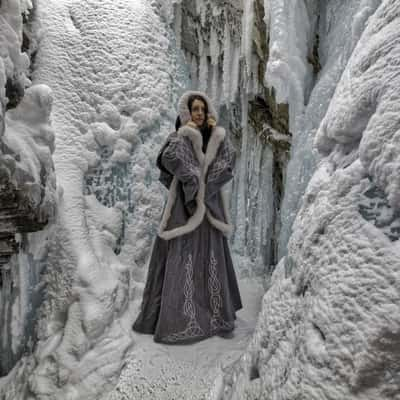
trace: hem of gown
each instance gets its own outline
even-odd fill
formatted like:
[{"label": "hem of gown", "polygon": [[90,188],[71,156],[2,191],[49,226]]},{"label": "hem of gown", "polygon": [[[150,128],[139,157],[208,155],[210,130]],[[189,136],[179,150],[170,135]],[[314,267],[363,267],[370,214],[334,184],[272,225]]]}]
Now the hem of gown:
[{"label": "hem of gown", "polygon": [[[144,327],[143,324],[139,323],[136,321],[132,326],[132,330],[138,333],[143,334],[150,334],[155,335],[156,331],[156,328],[148,327]],[[227,332],[231,332],[235,329],[234,328],[230,330],[220,330],[210,335],[204,337],[204,339],[213,336],[218,335],[218,333],[223,332],[223,333]],[[234,307],[235,311],[239,310],[243,308],[242,306],[238,307]],[[236,314],[234,314],[233,318],[235,319],[230,323],[234,324],[234,322],[237,318]],[[153,341],[163,343],[162,341],[158,340],[156,340],[156,336],[155,336],[155,340]],[[201,339],[194,338],[194,341],[201,340]],[[175,343],[167,342],[169,344],[173,344]],[[178,342],[178,344],[180,343],[182,342]]]},{"label": "hem of gown", "polygon": [[143,327],[142,325],[135,322],[132,326],[132,330],[139,333],[144,334],[154,334],[155,332],[155,328]]},{"label": "hem of gown", "polygon": [[[193,344],[204,340],[215,336],[219,336],[221,334],[227,334],[231,333],[235,330],[235,326],[231,329],[223,329],[217,330],[212,332],[207,335],[197,336],[185,339],[173,341],[169,341],[164,339],[164,337],[159,337],[155,334],[153,338],[154,342],[159,343],[170,345],[184,345]],[[235,323],[231,321],[229,321],[233,324]]]},{"label": "hem of gown", "polygon": [[[156,332],[156,328],[146,327],[136,321],[132,326],[132,330],[138,333],[143,334],[147,334],[154,335],[154,341],[158,343],[169,344],[188,344],[197,342],[206,339],[210,337],[217,336],[221,333],[226,334],[224,333],[229,333],[234,331],[235,327],[229,330],[225,329],[221,329],[213,332],[208,335],[195,337],[177,341],[166,341],[162,339],[162,337],[157,336]],[[234,322],[237,318],[236,313],[233,316],[234,320],[227,323],[231,323],[234,327]],[[234,307],[235,311],[242,309],[243,307],[242,305]]]}]

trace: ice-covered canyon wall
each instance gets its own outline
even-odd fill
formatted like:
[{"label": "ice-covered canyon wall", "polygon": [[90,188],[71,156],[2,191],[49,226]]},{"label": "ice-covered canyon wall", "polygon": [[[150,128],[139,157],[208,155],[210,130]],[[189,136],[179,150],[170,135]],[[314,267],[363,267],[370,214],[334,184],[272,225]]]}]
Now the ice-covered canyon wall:
[{"label": "ice-covered canyon wall", "polygon": [[[170,47],[171,36],[158,15],[159,6],[146,0],[90,1],[58,1],[37,0],[30,27],[36,45],[31,77],[34,84],[51,86],[54,101],[51,116],[51,125],[56,139],[53,157],[59,195],[57,213],[47,245],[50,251],[43,254],[44,270],[40,277],[40,285],[45,294],[40,303],[40,315],[30,315],[36,326],[37,345],[29,347],[8,375],[0,379],[0,397],[7,399],[96,399],[107,394],[116,384],[127,354],[134,344],[131,325],[137,312],[146,271],[144,267],[156,231],[164,200],[154,163],[157,150],[173,126],[177,97],[186,86],[187,78],[178,61],[179,54]],[[31,2],[9,0],[19,18],[22,5]],[[19,49],[18,44],[13,43],[12,50]],[[25,292],[30,291],[28,283]]]},{"label": "ice-covered canyon wall", "polygon": [[[400,4],[393,0],[379,1],[328,2],[320,12],[321,33],[325,31],[325,46],[320,46],[321,73],[314,90],[318,93],[333,94],[315,134],[309,140],[314,142],[319,160],[307,188],[294,224],[287,255],[280,263],[273,274],[271,286],[263,298],[263,305],[254,336],[246,352],[239,361],[228,368],[219,383],[216,399],[400,399],[399,340],[400,336],[399,189],[398,183],[399,153],[399,72]],[[324,59],[333,63],[324,74]]]},{"label": "ice-covered canyon wall", "polygon": [[24,33],[23,19],[29,21],[30,2],[24,2],[3,0],[0,5],[0,193],[0,372],[2,376],[7,374],[25,352],[32,351],[37,340],[36,325],[44,290],[41,277],[45,267],[44,261],[49,250],[47,243],[56,209],[56,186],[52,154],[54,150],[54,136],[49,120],[52,104],[52,94],[50,88],[44,85],[31,85],[29,78],[29,55],[21,50],[29,41],[28,35]]},{"label": "ice-covered canyon wall", "polygon": [[[212,1],[176,1],[172,3],[167,16],[174,28],[178,48],[183,50],[190,74],[191,87],[206,91],[218,106],[221,122],[230,131],[238,152],[237,173],[231,187],[231,206],[233,218],[236,228],[232,242],[232,247],[236,255],[236,263],[240,276],[253,275],[260,276],[269,275],[269,269],[277,262],[281,204],[284,190],[284,182],[289,155],[291,136],[289,129],[289,110],[287,97],[281,96],[281,101],[277,101],[275,88],[267,82],[270,34],[270,14],[268,2],[250,0],[245,2],[239,1],[224,2]],[[307,67],[306,56],[309,49],[305,49],[304,62],[304,69],[311,74],[312,68]],[[304,38],[306,48],[309,42]]]}]

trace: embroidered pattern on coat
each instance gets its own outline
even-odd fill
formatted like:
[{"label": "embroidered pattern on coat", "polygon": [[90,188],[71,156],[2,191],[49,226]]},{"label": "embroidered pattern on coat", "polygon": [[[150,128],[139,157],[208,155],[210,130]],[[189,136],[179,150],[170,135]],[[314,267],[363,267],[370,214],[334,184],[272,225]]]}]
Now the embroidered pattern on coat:
[{"label": "embroidered pattern on coat", "polygon": [[209,271],[208,286],[210,294],[210,303],[212,312],[212,316],[210,320],[210,328],[211,332],[222,329],[225,330],[229,330],[233,329],[233,324],[223,320],[220,314],[220,310],[222,306],[221,288],[221,284],[218,279],[216,266],[217,262],[215,258],[213,250],[211,250],[211,253],[209,265]]},{"label": "embroidered pattern on coat", "polygon": [[195,175],[198,179],[200,176],[200,165],[198,161],[193,156],[193,152],[190,147],[191,146],[188,142],[189,139],[176,136],[172,137],[169,144],[164,152],[164,156],[165,158],[174,162],[177,160],[182,163],[182,168],[180,168],[181,176],[181,180],[185,182],[188,181],[192,181]]},{"label": "embroidered pattern on coat", "polygon": [[208,182],[212,182],[217,180],[223,172],[224,173],[230,166],[232,169],[232,166],[235,154],[235,151],[231,144],[226,139],[222,144],[217,156],[216,160],[211,164],[208,175]]},{"label": "embroidered pattern on coat", "polygon": [[180,340],[202,336],[204,336],[204,331],[200,326],[196,318],[196,312],[195,305],[193,299],[194,290],[193,271],[193,267],[192,256],[190,253],[184,267],[186,272],[185,278],[184,289],[184,296],[185,298],[183,308],[183,314],[189,318],[186,328],[182,331],[175,333],[173,333],[165,337],[165,341],[175,342]]}]

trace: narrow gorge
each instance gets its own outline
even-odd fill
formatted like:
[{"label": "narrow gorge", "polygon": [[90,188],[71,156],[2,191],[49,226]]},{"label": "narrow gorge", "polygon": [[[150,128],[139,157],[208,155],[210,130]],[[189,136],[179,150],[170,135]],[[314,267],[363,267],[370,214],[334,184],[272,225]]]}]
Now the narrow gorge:
[{"label": "narrow gorge", "polygon": [[[400,400],[400,217],[399,148],[400,2],[389,0],[0,0],[0,161],[1,206],[0,231],[0,398],[6,400],[249,399]],[[155,164],[157,152],[169,133],[173,131],[179,96],[190,88],[208,93],[237,151],[236,174],[227,187],[234,231],[229,243],[244,302],[233,339],[211,338],[191,346],[167,346],[153,343],[151,336],[134,333],[131,327],[140,307],[148,259],[166,199]]]}]

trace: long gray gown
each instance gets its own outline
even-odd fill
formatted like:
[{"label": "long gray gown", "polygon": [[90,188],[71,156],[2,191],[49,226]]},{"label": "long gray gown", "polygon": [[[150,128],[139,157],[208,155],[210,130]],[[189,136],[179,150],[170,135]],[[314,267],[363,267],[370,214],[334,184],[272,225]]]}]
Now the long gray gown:
[{"label": "long gray gown", "polygon": [[[213,130],[208,146],[217,146],[212,157],[213,150],[208,148],[205,154],[199,156],[195,141],[190,138],[195,133],[188,131],[186,136],[173,132],[162,147],[157,158],[157,166],[161,169],[160,180],[172,192],[173,178],[176,177],[176,185],[173,189],[173,203],[163,228],[155,240],[151,255],[146,283],[140,312],[133,326],[135,331],[154,335],[154,341],[173,344],[194,342],[216,334],[229,332],[234,329],[235,312],[243,307],[229,249],[227,239],[219,227],[218,220],[227,225],[227,216],[220,190],[222,185],[232,178],[235,159],[235,150],[226,136],[220,143],[213,138]],[[204,181],[204,204],[207,212],[195,228],[196,222],[190,222],[190,218],[201,208],[202,201],[198,194]],[[201,172],[203,156],[211,162],[205,176],[201,177]],[[166,240],[162,238],[164,231],[175,232],[175,236]],[[182,234],[182,226],[189,227],[190,232]],[[164,215],[167,214],[168,203],[164,209]]]}]

